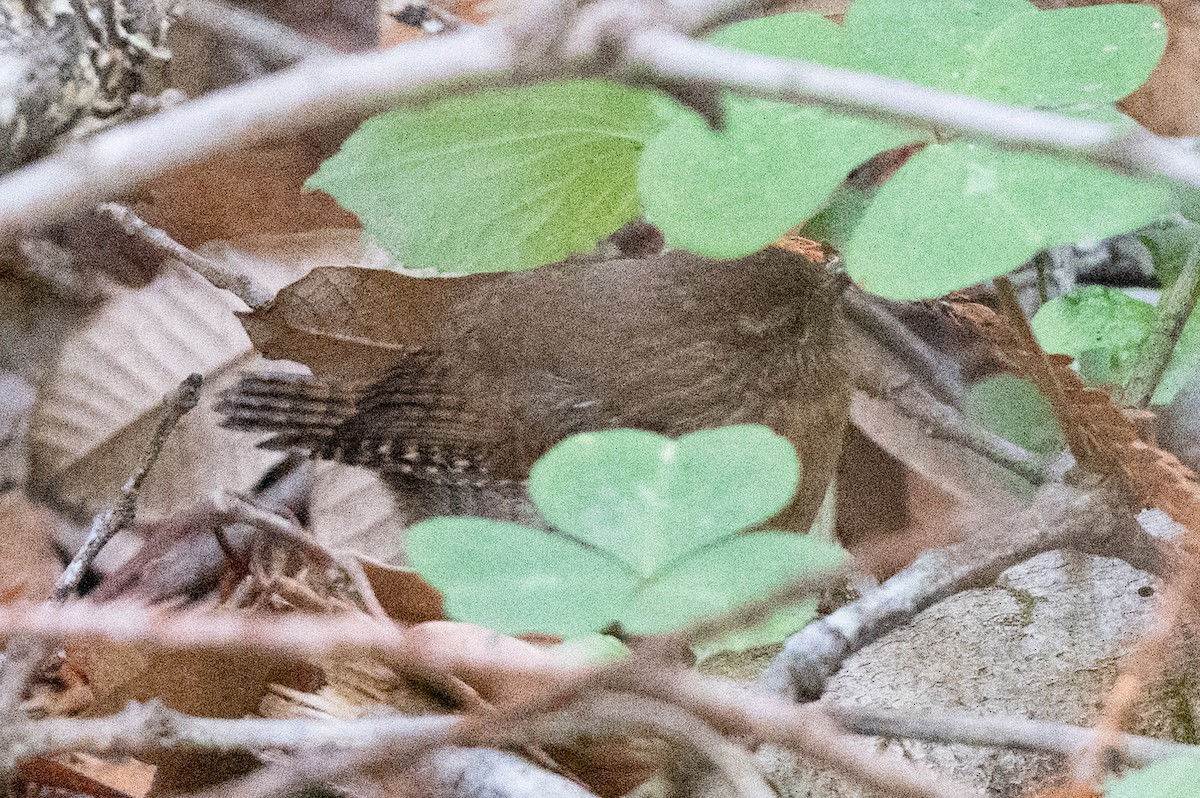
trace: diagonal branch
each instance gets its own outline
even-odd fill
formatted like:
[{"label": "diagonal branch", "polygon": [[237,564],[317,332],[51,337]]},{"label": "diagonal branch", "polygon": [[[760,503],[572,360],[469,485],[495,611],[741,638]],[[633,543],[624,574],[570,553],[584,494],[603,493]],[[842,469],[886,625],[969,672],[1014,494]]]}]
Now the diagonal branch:
[{"label": "diagonal branch", "polygon": [[[1093,162],[1108,168],[1168,178],[1184,185],[1200,186],[1200,155],[1146,131],[998,104],[866,73],[724,50],[670,29],[647,27],[652,11],[635,5],[616,15],[612,4],[598,3],[581,8],[560,35],[538,36],[499,23],[407,44],[386,51],[307,60],[295,67],[176,106],[157,116],[116,128],[12,173],[0,181],[0,236],[13,234],[123,192],[167,170],[238,145],[248,145],[334,121],[359,118],[388,109],[484,88],[578,77],[607,77],[639,84],[687,85],[699,88],[723,86],[745,94],[816,105],[893,122],[986,139],[1005,147],[1040,151]],[[702,28],[716,15],[736,10],[738,2],[697,4],[705,13],[682,14],[675,26],[683,30]]]},{"label": "diagonal branch", "polygon": [[812,623],[791,637],[763,675],[763,684],[773,691],[793,696],[802,701],[814,701],[822,695],[827,679],[839,670],[848,657],[941,600],[970,588],[988,585],[1004,570],[1045,551],[1068,548],[1121,557],[1137,567],[1158,571],[1154,551],[1139,551],[1137,541],[1146,537],[1121,501],[1105,491],[1085,492],[1053,482],[1042,487],[1028,509],[1003,521],[1004,532],[984,547],[977,540],[922,554],[908,567],[857,600]]}]

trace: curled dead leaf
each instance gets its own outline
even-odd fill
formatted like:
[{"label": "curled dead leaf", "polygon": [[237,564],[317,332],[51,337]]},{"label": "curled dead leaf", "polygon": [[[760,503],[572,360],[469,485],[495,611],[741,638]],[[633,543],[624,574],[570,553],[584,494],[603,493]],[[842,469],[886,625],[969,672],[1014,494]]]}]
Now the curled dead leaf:
[{"label": "curled dead leaf", "polygon": [[[144,289],[122,291],[68,337],[57,363],[41,390],[31,426],[32,484],[90,512],[109,504],[137,461],[156,422],[159,400],[188,374],[199,371],[208,379],[200,407],[186,417],[171,436],[141,498],[141,518],[155,518],[185,508],[217,489],[245,490],[280,456],[253,448],[252,437],[219,428],[219,417],[210,410],[211,397],[234,382],[241,370],[262,366],[234,314],[240,302],[177,264]],[[363,251],[359,232],[334,230],[291,236],[258,238],[239,246],[215,246],[206,253],[272,289],[293,281],[318,264],[357,262]]]},{"label": "curled dead leaf", "polygon": [[316,268],[303,278],[280,290],[270,306],[240,315],[249,336],[261,353],[269,358],[293,360],[308,365],[316,376],[350,380],[365,380],[382,376],[405,355],[427,343],[433,330],[438,329],[454,304],[496,277],[490,274],[453,278],[416,278],[391,271],[363,268]]}]

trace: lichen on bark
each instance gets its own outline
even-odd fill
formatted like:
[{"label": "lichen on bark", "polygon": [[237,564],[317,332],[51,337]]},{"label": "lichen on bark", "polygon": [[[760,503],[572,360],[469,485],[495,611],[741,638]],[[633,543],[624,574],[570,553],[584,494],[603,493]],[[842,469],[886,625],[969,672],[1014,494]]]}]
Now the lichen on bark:
[{"label": "lichen on bark", "polygon": [[106,120],[126,109],[130,97],[141,88],[149,67],[170,57],[164,43],[171,13],[166,0],[0,0],[0,173],[7,172],[54,149],[70,133],[87,120]]}]

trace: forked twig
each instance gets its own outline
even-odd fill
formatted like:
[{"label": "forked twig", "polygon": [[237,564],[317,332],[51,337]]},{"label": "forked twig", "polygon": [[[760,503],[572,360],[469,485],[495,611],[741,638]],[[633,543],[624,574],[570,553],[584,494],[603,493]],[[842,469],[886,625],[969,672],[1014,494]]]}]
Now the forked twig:
[{"label": "forked twig", "polygon": [[96,515],[84,543],[59,577],[53,595],[56,600],[63,601],[74,592],[85,570],[114,535],[133,523],[142,485],[156,462],[164,444],[182,417],[197,405],[203,380],[200,374],[192,374],[175,390],[165,397],[162,404],[164,413],[135,470],[122,488],[120,496],[114,506]]}]

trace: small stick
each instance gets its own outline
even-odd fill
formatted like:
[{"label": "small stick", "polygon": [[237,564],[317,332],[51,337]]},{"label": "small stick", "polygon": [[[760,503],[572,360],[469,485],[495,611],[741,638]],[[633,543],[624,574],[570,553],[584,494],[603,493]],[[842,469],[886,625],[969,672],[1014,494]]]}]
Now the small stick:
[{"label": "small stick", "polygon": [[75,591],[84,571],[110,539],[118,532],[132,524],[141,487],[157,459],[166,440],[181,418],[197,404],[203,377],[193,373],[183,381],[179,387],[164,398],[164,414],[135,471],[126,482],[114,507],[97,515],[83,545],[59,577],[55,587],[54,598],[63,602]]},{"label": "small stick", "polygon": [[129,207],[115,202],[104,202],[96,207],[97,212],[108,217],[118,224],[127,235],[138,237],[187,266],[216,288],[228,291],[236,296],[249,307],[256,310],[268,304],[273,298],[272,293],[248,276],[234,271],[217,262],[205,257],[174,240],[168,233],[148,223]]},{"label": "small stick", "polygon": [[[1088,748],[1096,736],[1096,730],[1058,722],[1038,721],[1016,716],[982,716],[965,712],[926,709],[888,710],[821,702],[817,704],[849,731],[861,735],[1017,750],[1038,751],[1070,756]],[[1200,746],[1134,735],[1117,733],[1113,740],[1126,762],[1133,766],[1142,766],[1152,762],[1183,755],[1200,756]]]},{"label": "small stick", "polygon": [[1174,282],[1162,295],[1155,312],[1154,325],[1138,352],[1137,367],[1121,398],[1125,404],[1143,409],[1148,406],[1168,366],[1184,327],[1195,307],[1200,286],[1200,240],[1190,250],[1181,272]]}]

